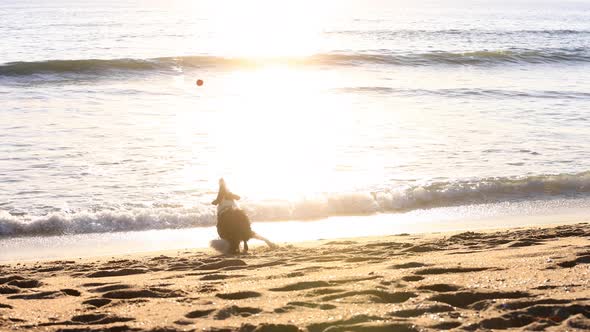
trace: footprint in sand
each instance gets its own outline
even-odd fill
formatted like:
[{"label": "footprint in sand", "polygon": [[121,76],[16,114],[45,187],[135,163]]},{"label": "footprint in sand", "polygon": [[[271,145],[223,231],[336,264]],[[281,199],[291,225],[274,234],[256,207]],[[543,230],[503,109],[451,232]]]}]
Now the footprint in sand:
[{"label": "footprint in sand", "polygon": [[[110,313],[93,313],[87,314],[73,316],[69,321],[61,321],[53,320],[49,322],[35,324],[34,327],[44,326],[67,325],[80,325],[84,324],[89,325],[100,325],[134,321],[134,318],[116,316]],[[81,329],[76,328],[72,329],[59,329],[59,331],[67,331],[71,332],[86,331],[133,331],[133,329],[118,327],[113,326],[112,328],[104,327],[96,330],[85,327]]]},{"label": "footprint in sand", "polygon": [[63,292],[59,291],[43,291],[45,292],[40,292],[28,294],[22,294],[9,296],[8,299],[22,299],[26,300],[47,299],[53,299],[64,296],[66,295]]},{"label": "footprint in sand", "polygon": [[97,282],[95,283],[87,283],[80,285],[83,287],[97,287],[101,286],[108,285],[116,284],[116,282]]},{"label": "footprint in sand", "polygon": [[223,299],[230,300],[236,300],[241,299],[254,298],[262,296],[262,294],[257,292],[251,291],[244,291],[240,292],[230,293],[220,294],[216,294],[216,297]]},{"label": "footprint in sand", "polygon": [[344,240],[346,241],[333,241],[322,244],[324,245],[351,245],[358,244],[358,242],[354,241]]},{"label": "footprint in sand", "polygon": [[133,289],[119,290],[107,292],[102,295],[103,298],[112,299],[126,299],[149,298],[165,298],[180,297],[183,295],[178,291],[159,288],[152,288],[150,289]]},{"label": "footprint in sand", "polygon": [[329,304],[319,304],[315,303],[305,302],[295,301],[297,302],[291,302],[287,303],[287,305],[292,306],[304,307],[309,308],[317,308],[321,310],[329,310],[334,309],[337,307],[335,305]]},{"label": "footprint in sand", "polygon": [[238,259],[227,259],[229,260],[224,260],[217,262],[206,264],[204,264],[196,268],[198,270],[217,270],[230,268],[234,267],[243,267],[247,266],[247,263],[242,260]]},{"label": "footprint in sand", "polygon": [[352,291],[330,295],[321,298],[322,301],[340,300],[347,298],[353,298],[353,303],[365,303],[368,301],[374,303],[400,303],[404,302],[413,297],[418,296],[414,293],[410,292],[396,292],[392,293],[378,290],[366,290],[364,291]]},{"label": "footprint in sand", "polygon": [[507,247],[526,247],[536,245],[540,245],[544,243],[544,241],[543,240],[525,239],[519,239],[521,240],[517,240],[507,245]]},{"label": "footprint in sand", "polygon": [[528,293],[524,292],[483,292],[463,291],[465,292],[447,293],[439,294],[432,296],[429,300],[445,303],[456,307],[467,308],[474,303],[485,300],[506,299],[511,299],[528,297],[532,296]]},{"label": "footprint in sand", "polygon": [[332,332],[336,331],[340,332],[355,331],[365,331],[384,332],[388,331],[405,332],[417,332],[418,330],[410,324],[402,323],[383,323],[384,318],[379,316],[363,315],[358,315],[344,320],[334,320],[327,322],[315,323],[307,326],[307,330],[310,332],[321,332],[328,331]]},{"label": "footprint in sand", "polygon": [[438,246],[430,244],[419,244],[421,245],[416,245],[402,250],[402,252],[407,253],[421,253],[435,251],[441,250],[442,249]]},{"label": "footprint in sand", "polygon": [[392,269],[406,269],[422,267],[428,266],[428,264],[426,264],[418,262],[406,262],[408,263],[397,264],[390,267]]},{"label": "footprint in sand", "polygon": [[275,314],[276,313],[285,313],[294,310],[298,307],[302,307],[307,308],[325,310],[331,310],[337,308],[335,305],[329,304],[319,304],[315,303],[305,302],[295,301],[297,302],[290,302],[285,305],[285,306],[274,309]]},{"label": "footprint in sand", "polygon": [[382,278],[381,276],[371,276],[367,277],[355,278],[342,279],[326,281],[308,281],[295,283],[283,286],[284,287],[271,288],[270,291],[282,292],[287,291],[296,291],[316,288],[329,287],[340,285],[348,283],[355,283],[363,281],[372,280]]},{"label": "footprint in sand", "polygon": [[1,277],[0,278],[0,284],[4,284],[12,281],[19,280],[25,280],[25,278],[17,275],[11,275],[13,276]]},{"label": "footprint in sand", "polygon": [[366,262],[382,262],[383,260],[383,258],[378,256],[363,256],[359,257],[351,257],[344,260],[345,263],[349,263]]},{"label": "footprint in sand", "polygon": [[81,295],[81,292],[75,289],[60,289],[62,290],[60,291],[69,296],[74,296],[76,297]]},{"label": "footprint in sand", "polygon": [[149,272],[149,270],[141,268],[123,268],[125,269],[111,270],[107,270],[94,272],[86,275],[86,277],[91,278],[111,277],[124,276],[138,274],[144,274]]},{"label": "footprint in sand", "polygon": [[577,316],[576,318],[584,325],[590,325],[590,320],[585,318],[590,317],[590,306],[573,304],[568,306],[533,306],[522,311],[510,312],[499,317],[484,319],[477,323],[469,326],[467,328],[499,329],[520,328],[527,326],[528,328],[536,330],[544,329],[551,326],[558,326],[572,316]]},{"label": "footprint in sand", "polygon": [[42,283],[37,280],[31,279],[16,279],[18,280],[13,280],[8,282],[7,285],[12,286],[14,286],[20,288],[37,288],[43,285],[42,284]]},{"label": "footprint in sand", "polygon": [[80,323],[96,325],[108,324],[122,322],[127,322],[135,320],[134,318],[122,317],[107,314],[99,313],[95,313],[91,314],[87,314],[75,316],[71,318],[71,321],[75,323]]},{"label": "footprint in sand", "polygon": [[199,318],[207,317],[210,314],[216,310],[214,309],[207,309],[203,310],[198,310],[192,311],[186,314],[185,317],[188,318],[192,319]]},{"label": "footprint in sand", "polygon": [[446,321],[448,322],[443,322],[433,325],[429,326],[430,329],[437,330],[450,330],[458,327],[462,325],[462,323],[457,321]]},{"label": "footprint in sand", "polygon": [[276,276],[272,276],[268,278],[270,279],[274,279],[279,278],[279,279],[286,278],[292,278],[305,276],[305,273],[303,272],[292,272],[285,274]]},{"label": "footprint in sand", "polygon": [[[240,332],[244,332],[248,331],[255,332],[304,332],[296,326],[288,324],[281,324],[263,323],[258,325],[247,324],[243,324],[238,330]],[[226,332],[226,331],[219,330],[215,332]],[[227,332],[231,332],[235,332],[235,330],[231,330]],[[211,331],[209,332],[213,332],[215,331]]]},{"label": "footprint in sand", "polygon": [[425,279],[424,277],[420,276],[415,276],[410,275],[412,276],[405,276],[401,278],[404,281],[408,282],[412,282],[419,281]]},{"label": "footprint in sand", "polygon": [[314,288],[327,287],[334,286],[328,282],[324,281],[307,281],[305,282],[300,282],[276,288],[271,288],[270,291],[284,292],[285,291],[296,291],[310,289]]},{"label": "footprint in sand", "polygon": [[108,285],[90,289],[87,291],[94,293],[103,293],[117,290],[128,289],[132,288],[132,286],[131,285],[121,284],[115,284],[111,285]]},{"label": "footprint in sand", "polygon": [[560,267],[565,268],[569,268],[574,267],[580,264],[590,264],[590,255],[582,255],[573,260],[567,261],[566,261],[556,264]]},{"label": "footprint in sand", "polygon": [[435,304],[431,305],[421,305],[413,309],[406,309],[395,311],[388,314],[395,317],[402,317],[407,318],[412,317],[416,317],[420,316],[424,314],[430,314],[444,312],[450,312],[456,310],[452,306],[444,304]]},{"label": "footprint in sand", "polygon": [[248,307],[239,307],[234,305],[234,306],[227,307],[222,309],[218,310],[214,316],[215,319],[219,320],[223,320],[233,316],[248,317],[252,315],[258,314],[262,312],[262,310],[258,308]]},{"label": "footprint in sand", "polygon": [[397,242],[378,242],[376,243],[369,243],[364,245],[363,247],[368,248],[374,248],[394,250],[412,247],[413,245],[409,243]]},{"label": "footprint in sand", "polygon": [[346,291],[345,289],[331,288],[318,288],[308,292],[305,296],[308,297],[313,297],[325,295],[340,293],[342,293]]},{"label": "footprint in sand", "polygon": [[50,267],[40,268],[35,271],[37,272],[53,272],[65,270],[65,267],[61,266],[48,266]]},{"label": "footprint in sand", "polygon": [[589,331],[590,329],[590,319],[589,319],[584,316],[580,315],[576,315],[576,316],[571,317],[562,323],[563,326],[566,326],[572,328],[578,329],[584,331]]},{"label": "footprint in sand", "polygon": [[86,304],[92,306],[96,308],[99,308],[109,304],[113,301],[109,299],[99,298],[93,298],[95,299],[90,299],[83,302],[81,303]]},{"label": "footprint in sand", "polygon": [[241,278],[246,276],[244,275],[234,275],[214,274],[208,274],[201,277],[200,280],[206,281],[215,280],[223,280],[233,278]]},{"label": "footprint in sand", "polygon": [[199,294],[200,293],[208,293],[217,292],[218,290],[218,288],[213,284],[206,284],[202,286],[198,289]]},{"label": "footprint in sand", "polygon": [[442,274],[459,273],[463,273],[478,272],[488,270],[491,268],[483,267],[477,267],[469,268],[461,267],[457,267],[455,268],[428,268],[416,271],[414,274],[419,275],[435,275]]},{"label": "footprint in sand", "polygon": [[434,284],[430,285],[423,285],[416,288],[419,290],[427,290],[437,292],[448,292],[457,291],[461,289],[461,287],[455,285],[449,284]]},{"label": "footprint in sand", "polygon": [[0,285],[0,294],[15,294],[20,293],[21,290],[19,288],[11,286],[4,285]]},{"label": "footprint in sand", "polygon": [[285,265],[287,261],[283,260],[274,260],[276,261],[271,261],[269,262],[252,265],[248,266],[248,269],[251,270],[260,268],[273,267],[271,266]]}]

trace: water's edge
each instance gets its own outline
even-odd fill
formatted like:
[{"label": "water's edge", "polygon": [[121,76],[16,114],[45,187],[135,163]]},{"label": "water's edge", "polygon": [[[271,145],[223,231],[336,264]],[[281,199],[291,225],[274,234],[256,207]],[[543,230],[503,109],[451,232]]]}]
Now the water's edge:
[{"label": "water's edge", "polygon": [[[590,210],[579,206],[590,203],[586,200],[566,207],[562,202],[554,202],[550,204],[539,202],[539,206],[531,208],[518,204],[496,204],[473,206],[469,210],[465,207],[442,208],[409,212],[400,214],[381,214],[369,216],[341,217],[333,217],[316,221],[264,222],[254,223],[253,228],[258,232],[278,243],[294,243],[328,239],[394,235],[404,233],[412,234],[483,230],[522,227],[538,227],[556,224],[568,224],[590,221]],[[211,240],[217,238],[216,227],[196,227],[198,228],[157,230],[95,234],[66,235],[62,236],[14,238],[0,240],[0,262],[18,262],[32,260],[73,259],[103,256],[207,248]],[[258,241],[253,241],[255,247]]]}]

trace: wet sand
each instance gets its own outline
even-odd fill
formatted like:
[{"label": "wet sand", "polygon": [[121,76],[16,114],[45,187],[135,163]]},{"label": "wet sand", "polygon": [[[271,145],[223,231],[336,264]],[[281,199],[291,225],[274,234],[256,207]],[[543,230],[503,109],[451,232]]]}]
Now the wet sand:
[{"label": "wet sand", "polygon": [[496,231],[387,236],[338,240],[330,240],[282,246],[274,251],[261,246],[252,249],[250,254],[231,257],[219,256],[211,250],[193,250],[100,258],[18,263],[0,265],[0,330],[77,331],[321,331],[407,331],[520,329],[557,331],[590,329],[590,225],[583,223],[545,228],[526,228]]}]

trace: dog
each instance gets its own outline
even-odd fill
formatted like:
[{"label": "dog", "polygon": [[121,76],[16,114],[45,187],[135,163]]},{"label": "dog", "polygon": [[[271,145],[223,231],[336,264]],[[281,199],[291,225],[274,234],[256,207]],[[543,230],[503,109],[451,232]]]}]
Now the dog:
[{"label": "dog", "polygon": [[217,206],[217,228],[218,236],[227,243],[212,241],[211,243],[212,247],[221,252],[232,254],[239,254],[240,244],[242,241],[244,245],[244,253],[248,253],[248,246],[247,242],[252,238],[258,239],[264,241],[267,245],[273,249],[277,247],[274,243],[255,233],[251,228],[251,223],[247,215],[238,205],[236,201],[241,197],[228,190],[223,177],[219,181],[219,188],[217,198],[210,203]]}]

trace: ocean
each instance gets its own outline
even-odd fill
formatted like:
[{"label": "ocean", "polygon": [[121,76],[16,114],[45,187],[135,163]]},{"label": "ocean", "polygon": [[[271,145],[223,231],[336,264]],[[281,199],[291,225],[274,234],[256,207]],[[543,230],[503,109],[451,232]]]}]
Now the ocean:
[{"label": "ocean", "polygon": [[[247,1],[28,1],[0,0],[0,105],[0,260],[38,249],[27,258],[54,257],[50,250],[59,244],[71,249],[85,242],[89,253],[96,247],[129,248],[140,237],[136,250],[153,250],[201,245],[214,235],[215,208],[209,203],[215,198],[218,178],[224,177],[232,191],[242,196],[241,205],[260,227],[286,241],[343,235],[363,235],[436,229],[437,219],[451,229],[461,219],[504,215],[541,216],[576,210],[586,217],[590,201],[590,1],[396,1],[372,0],[283,2],[263,0]],[[303,234],[288,228],[301,222]],[[412,228],[418,219],[429,227]]]}]

